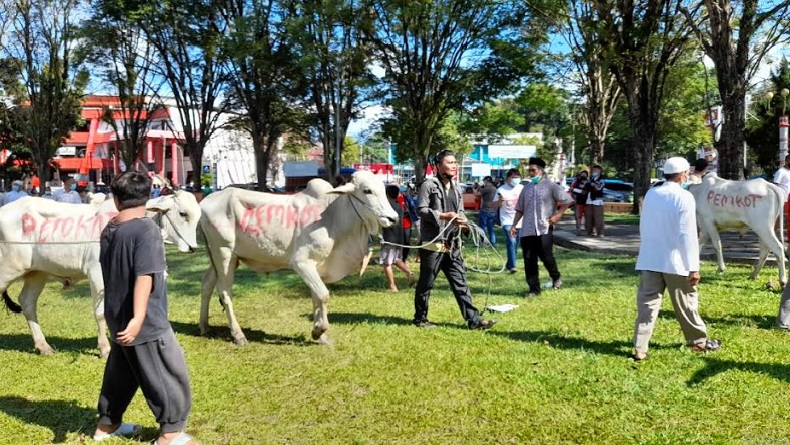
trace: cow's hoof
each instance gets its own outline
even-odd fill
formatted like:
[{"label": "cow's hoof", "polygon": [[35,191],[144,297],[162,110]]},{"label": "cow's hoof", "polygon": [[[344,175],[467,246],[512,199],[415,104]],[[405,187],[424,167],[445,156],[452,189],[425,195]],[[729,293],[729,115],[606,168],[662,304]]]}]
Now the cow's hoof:
[{"label": "cow's hoof", "polygon": [[323,334],[315,341],[318,343],[325,346],[333,346],[333,341],[324,334]]},{"label": "cow's hoof", "polygon": [[37,346],[36,348],[42,356],[51,356],[55,354],[55,353],[54,349],[50,346],[48,345],[44,345],[46,346]]},{"label": "cow's hoof", "polygon": [[318,341],[320,338],[324,337],[324,333],[326,332],[326,329],[318,328],[319,327],[314,327],[311,334],[312,338],[314,341]]},{"label": "cow's hoof", "polygon": [[238,346],[245,346],[248,342],[246,338],[246,337],[241,336],[243,337],[235,338],[234,339],[234,343]]}]

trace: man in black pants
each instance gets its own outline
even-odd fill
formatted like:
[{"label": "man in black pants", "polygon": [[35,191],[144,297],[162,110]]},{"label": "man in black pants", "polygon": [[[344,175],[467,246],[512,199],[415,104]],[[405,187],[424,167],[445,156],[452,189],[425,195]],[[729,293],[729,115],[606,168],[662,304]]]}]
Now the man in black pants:
[{"label": "man in black pants", "polygon": [[510,234],[515,237],[519,220],[524,217],[519,234],[525,266],[526,279],[529,289],[526,298],[538,296],[541,290],[537,259],[541,260],[548,271],[553,283],[553,288],[558,289],[562,287],[561,276],[553,255],[553,226],[557,223],[573,201],[568,193],[559,185],[548,180],[544,175],[546,164],[541,158],[530,158],[528,172],[531,177],[529,182],[523,188],[515,208],[516,213]]},{"label": "man in black pants", "polygon": [[[428,302],[435,279],[440,270],[444,273],[454,294],[462,315],[470,329],[488,329],[495,324],[496,320],[483,320],[479,311],[473,304],[471,293],[466,281],[465,269],[458,240],[461,231],[466,229],[466,218],[463,212],[463,201],[459,189],[452,179],[457,173],[458,165],[453,152],[449,150],[443,150],[433,159],[437,177],[426,179],[420,187],[417,209],[421,223],[420,240],[422,245],[432,242],[419,250],[420,260],[420,274],[415,293],[415,314],[413,322],[417,327],[426,328],[436,327],[428,319]],[[442,233],[448,224],[453,225]]]}]

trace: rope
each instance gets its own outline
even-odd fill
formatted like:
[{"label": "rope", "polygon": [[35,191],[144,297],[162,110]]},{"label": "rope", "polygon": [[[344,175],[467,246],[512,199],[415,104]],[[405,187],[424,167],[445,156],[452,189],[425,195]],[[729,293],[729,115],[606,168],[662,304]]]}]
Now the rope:
[{"label": "rope", "polygon": [[[492,279],[492,274],[504,273],[506,264],[501,255],[492,245],[486,235],[483,229],[473,222],[467,219],[465,223],[469,230],[469,237],[471,241],[476,247],[472,264],[466,264],[467,269],[476,272],[485,274],[488,278],[488,284],[482,312],[483,314],[488,308],[488,302],[491,295]],[[450,220],[435,238],[423,244],[415,246],[411,245],[406,245],[385,241],[381,235],[379,235],[379,243],[404,248],[424,248],[433,244],[443,239],[443,235],[449,230],[453,228],[453,222],[461,216],[457,215]],[[457,243],[461,259],[465,262],[463,255],[463,238],[459,229],[456,234],[450,240],[452,244]],[[498,258],[502,265],[498,270],[492,270],[492,263],[493,257],[490,252],[493,252],[497,259]],[[481,249],[486,263],[486,268],[478,267],[481,261]]]}]

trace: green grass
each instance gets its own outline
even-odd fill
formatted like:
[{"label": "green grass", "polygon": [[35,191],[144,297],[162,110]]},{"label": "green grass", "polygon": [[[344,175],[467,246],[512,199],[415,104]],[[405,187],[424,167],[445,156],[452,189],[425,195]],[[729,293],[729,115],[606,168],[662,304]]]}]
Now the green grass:
[{"label": "green grass", "polygon": [[619,225],[639,225],[639,215],[616,213],[606,213],[604,216],[604,220],[606,224]]},{"label": "green grass", "polygon": [[[435,330],[420,330],[410,326],[413,296],[402,275],[397,275],[402,292],[387,294],[381,267],[372,266],[363,278],[350,277],[331,287],[330,315],[332,348],[309,342],[311,304],[306,287],[291,271],[263,276],[244,270],[237,272],[235,311],[250,343],[242,349],[231,343],[226,318],[215,298],[211,310],[212,335],[198,337],[199,284],[207,256],[168,252],[170,313],[175,331],[186,352],[192,382],[194,406],[187,430],[204,444],[402,444],[707,443],[784,443],[790,435],[787,417],[790,345],[787,334],[771,329],[780,296],[764,289],[775,269],[766,269],[757,281],[748,281],[749,268],[732,265],[724,276],[716,276],[712,264],[704,265],[700,309],[712,335],[723,340],[723,349],[715,354],[696,355],[686,350],[669,301],[665,301],[653,340],[650,360],[637,364],[628,359],[635,311],[634,302],[637,278],[630,258],[557,250],[565,287],[525,303],[520,297],[526,291],[522,274],[493,276],[469,275],[477,306],[508,302],[522,304],[518,310],[496,316],[501,322],[489,332],[467,331],[445,281],[440,278],[431,301],[430,318],[441,326]],[[67,291],[50,284],[39,301],[39,319],[51,344],[60,352],[51,358],[35,354],[23,316],[0,313],[0,444],[89,443],[96,418],[95,407],[104,364],[95,354],[95,324],[91,319],[87,282]],[[124,419],[145,425],[143,440],[152,442],[158,427],[139,392]],[[117,439],[105,443],[141,443]]]}]

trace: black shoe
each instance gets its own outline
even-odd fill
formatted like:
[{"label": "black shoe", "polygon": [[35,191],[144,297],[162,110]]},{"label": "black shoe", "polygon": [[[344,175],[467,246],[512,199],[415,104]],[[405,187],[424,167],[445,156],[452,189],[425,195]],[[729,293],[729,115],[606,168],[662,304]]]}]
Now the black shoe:
[{"label": "black shoe", "polygon": [[427,320],[422,320],[424,321],[418,321],[420,322],[415,321],[414,324],[416,327],[426,329],[436,328],[437,326]]},{"label": "black shoe", "polygon": [[489,329],[494,326],[497,322],[497,320],[482,320],[481,322],[474,326],[470,326],[469,328],[473,330],[484,330]]}]

